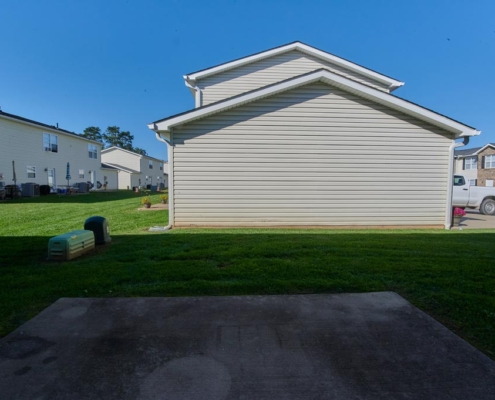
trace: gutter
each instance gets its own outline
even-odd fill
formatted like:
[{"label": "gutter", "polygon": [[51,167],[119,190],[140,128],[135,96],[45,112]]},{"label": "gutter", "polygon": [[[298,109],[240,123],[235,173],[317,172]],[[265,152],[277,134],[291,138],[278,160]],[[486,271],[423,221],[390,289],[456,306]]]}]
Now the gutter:
[{"label": "gutter", "polygon": [[168,140],[163,138],[160,133],[155,131],[156,139],[166,144],[167,146],[168,152],[169,172],[168,176],[169,184],[169,224],[166,226],[155,226],[150,228],[149,231],[166,231],[172,229],[174,221],[173,192],[173,152],[171,142],[171,138]]},{"label": "gutter", "polygon": [[190,89],[191,93],[193,93],[195,100],[195,108],[197,108],[201,106],[201,89],[197,86],[195,86],[195,80],[190,79],[188,75],[183,76],[183,77],[185,81],[185,85]]},{"label": "gutter", "polygon": [[454,165],[454,153],[455,149],[461,147],[466,146],[469,142],[470,138],[469,136],[465,136],[462,143],[457,142],[453,141],[449,148],[449,162],[448,183],[447,202],[445,220],[445,229],[450,231],[452,223],[452,205],[453,187]]}]

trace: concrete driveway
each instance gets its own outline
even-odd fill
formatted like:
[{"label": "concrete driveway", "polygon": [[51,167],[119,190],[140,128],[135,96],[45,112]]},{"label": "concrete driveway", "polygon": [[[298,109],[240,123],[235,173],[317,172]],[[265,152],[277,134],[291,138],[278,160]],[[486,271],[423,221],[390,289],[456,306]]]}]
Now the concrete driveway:
[{"label": "concrete driveway", "polygon": [[495,363],[440,324],[393,292],[361,294],[174,298],[60,299],[33,319],[0,341],[0,395],[2,399],[72,399],[257,399],[478,399],[495,399]]},{"label": "concrete driveway", "polygon": [[474,210],[466,209],[466,216],[461,219],[460,228],[465,229],[495,229],[495,215],[484,215],[479,213],[479,210]]}]

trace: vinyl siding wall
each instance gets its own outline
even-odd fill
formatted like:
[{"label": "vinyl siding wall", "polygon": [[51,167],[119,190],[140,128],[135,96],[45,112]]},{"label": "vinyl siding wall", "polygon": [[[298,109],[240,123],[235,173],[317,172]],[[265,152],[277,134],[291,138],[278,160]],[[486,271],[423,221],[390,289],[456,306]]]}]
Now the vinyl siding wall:
[{"label": "vinyl siding wall", "polygon": [[118,149],[110,149],[102,153],[102,162],[105,163],[116,164],[121,166],[126,167],[132,170],[139,171],[140,169],[140,162],[141,158],[140,157]]},{"label": "vinyl siding wall", "polygon": [[[4,176],[4,182],[7,186],[13,183],[12,161],[15,161],[17,184],[28,183],[36,183],[42,185],[48,184],[48,173],[45,169],[55,169],[55,180],[56,186],[67,185],[66,170],[67,162],[70,162],[71,184],[78,182],[85,182],[90,180],[89,170],[96,171],[95,180],[102,180],[100,151],[102,147],[98,146],[97,159],[89,158],[88,149],[88,144],[95,144],[77,136],[28,125],[0,117],[0,171]],[[57,136],[58,146],[58,152],[45,151],[43,147],[43,133],[48,133]],[[27,178],[27,166],[35,166],[37,175],[33,178]],[[84,178],[79,178],[79,169],[84,170]]]},{"label": "vinyl siding wall", "polygon": [[214,226],[421,225],[443,225],[447,196],[448,147],[453,141],[446,132],[405,115],[318,82],[188,124],[173,131],[174,153],[174,217],[176,226]]},{"label": "vinyl siding wall", "polygon": [[105,181],[105,177],[107,178],[108,186],[107,184],[107,189],[118,189],[118,171],[113,169],[105,169],[101,169],[102,178],[101,182],[104,183]]},{"label": "vinyl siding wall", "polygon": [[230,70],[199,80],[198,85],[202,90],[202,106],[252,90],[290,78],[322,68],[324,68],[360,82],[388,92],[387,87],[383,84],[376,81],[333,64],[326,62],[314,57],[295,50]]}]

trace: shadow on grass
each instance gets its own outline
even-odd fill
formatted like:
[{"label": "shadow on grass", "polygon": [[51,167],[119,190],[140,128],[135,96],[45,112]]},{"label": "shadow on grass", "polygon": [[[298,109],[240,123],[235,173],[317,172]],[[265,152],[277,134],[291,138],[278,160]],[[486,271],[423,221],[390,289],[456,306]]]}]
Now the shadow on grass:
[{"label": "shadow on grass", "polygon": [[263,231],[248,233],[218,230],[212,231],[177,230],[168,233],[112,236],[112,244],[97,247],[94,252],[68,262],[46,262],[46,250],[49,237],[3,237],[0,292],[0,335],[4,335],[61,297],[185,296],[395,291],[463,336],[493,357],[495,350],[495,245],[495,233],[468,233],[436,231],[414,232],[321,231],[317,232]]},{"label": "shadow on grass", "polygon": [[149,195],[153,196],[167,193],[166,191],[158,192],[151,192],[149,193],[143,192],[136,193],[132,191],[124,190],[118,190],[120,191],[97,192],[93,192],[82,194],[73,195],[59,194],[52,194],[44,196],[34,197],[28,197],[17,199],[6,199],[0,201],[0,207],[15,204],[33,204],[54,203],[58,204],[63,203],[80,203],[85,204],[107,202],[107,201],[124,200],[134,198],[138,199],[145,196]]}]

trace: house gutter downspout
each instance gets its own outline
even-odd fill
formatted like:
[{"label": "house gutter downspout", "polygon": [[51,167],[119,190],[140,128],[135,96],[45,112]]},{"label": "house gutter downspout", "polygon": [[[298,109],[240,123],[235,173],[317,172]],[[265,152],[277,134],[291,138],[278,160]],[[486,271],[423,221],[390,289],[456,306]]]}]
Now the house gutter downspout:
[{"label": "house gutter downspout", "polygon": [[450,231],[452,223],[452,205],[453,187],[454,165],[454,153],[455,149],[461,147],[466,146],[469,142],[470,138],[469,136],[465,136],[462,143],[456,143],[455,141],[450,145],[449,150],[449,162],[448,185],[447,202],[445,220],[445,229]]},{"label": "house gutter downspout", "polygon": [[197,108],[201,106],[201,90],[198,86],[194,86],[194,81],[190,80],[188,76],[184,76],[185,81],[185,85],[192,91],[194,91],[195,103],[195,108]]},{"label": "house gutter downspout", "polygon": [[171,142],[171,137],[169,141],[162,137],[160,133],[155,131],[156,138],[161,142],[165,143],[167,145],[168,155],[169,172],[168,176],[169,186],[168,184],[169,192],[169,224],[163,227],[159,226],[156,226],[149,229],[151,231],[165,231],[170,230],[173,226],[174,221],[173,204],[173,152]]}]

